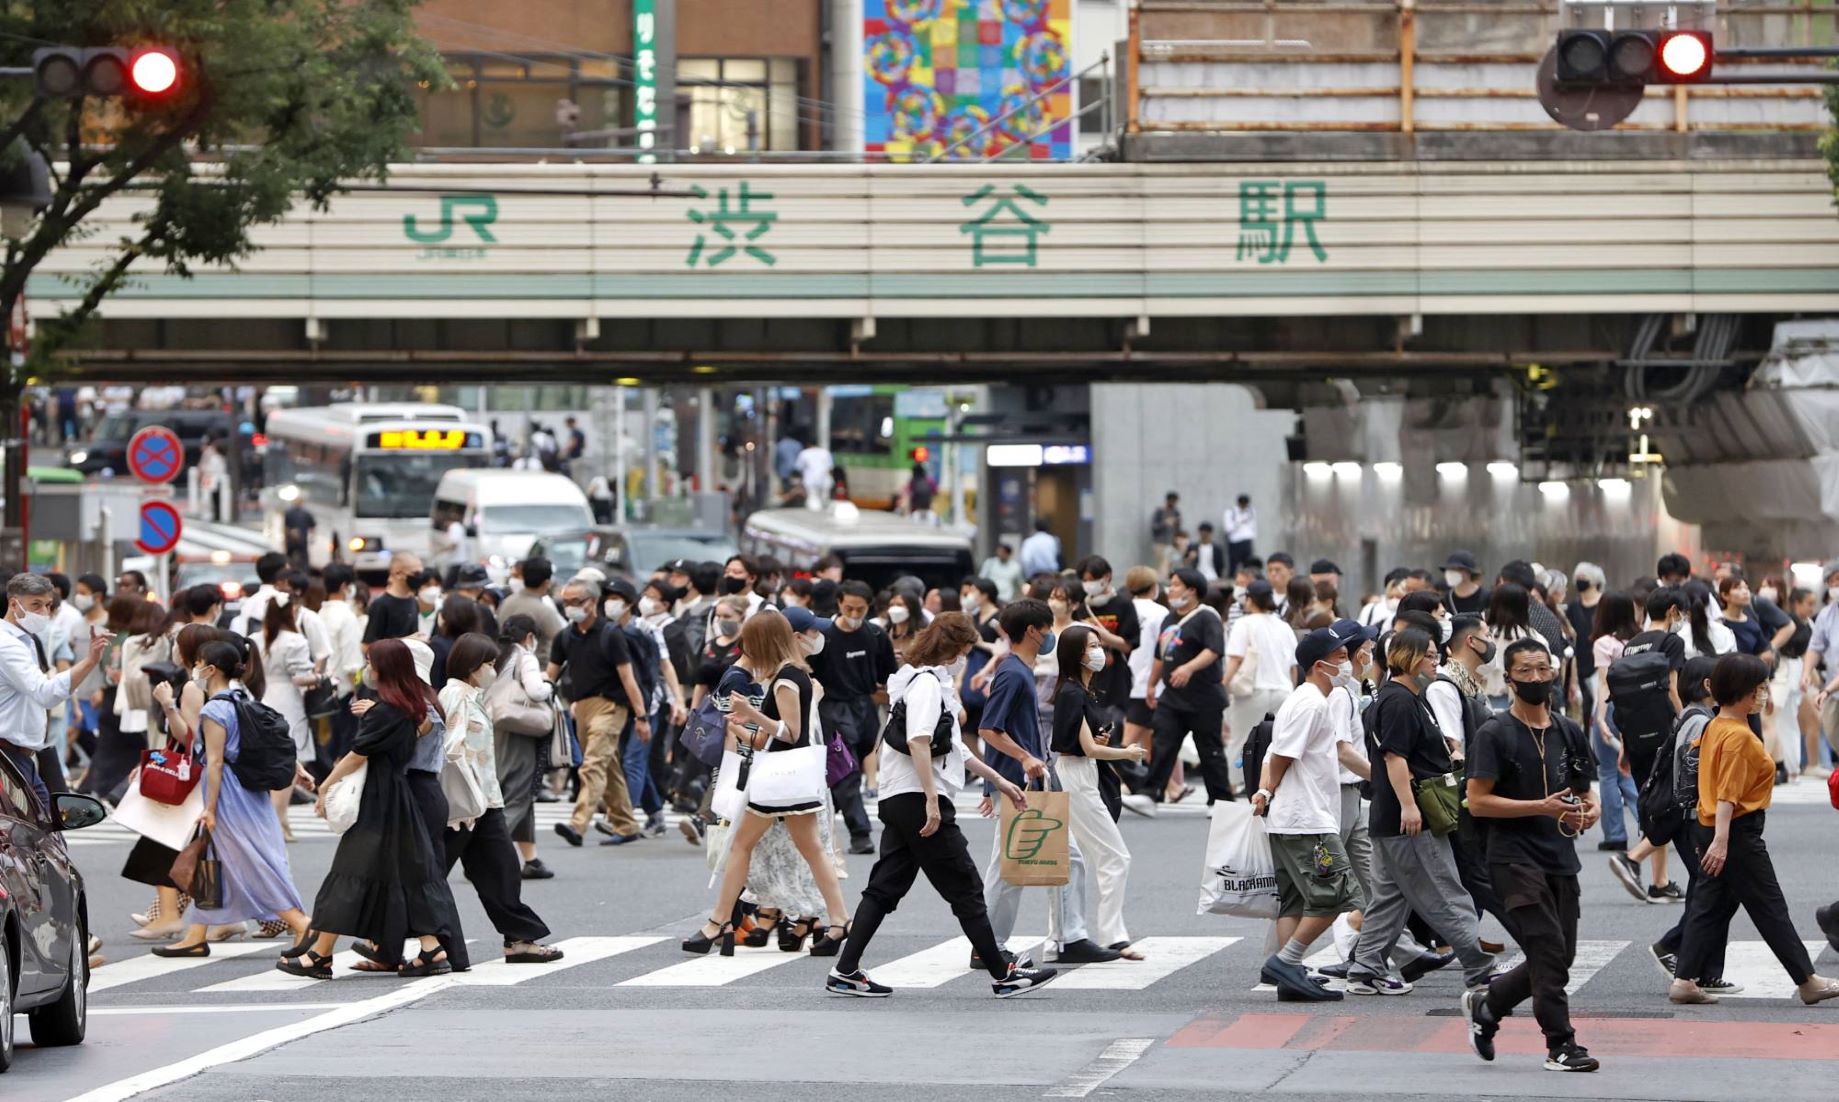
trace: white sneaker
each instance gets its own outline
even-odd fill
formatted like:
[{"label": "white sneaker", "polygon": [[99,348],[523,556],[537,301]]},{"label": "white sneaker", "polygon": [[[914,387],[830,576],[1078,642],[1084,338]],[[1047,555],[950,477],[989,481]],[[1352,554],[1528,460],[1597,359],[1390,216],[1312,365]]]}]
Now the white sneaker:
[{"label": "white sneaker", "polygon": [[1124,794],[1121,798],[1122,807],[1126,810],[1143,817],[1157,817],[1157,805],[1150,797],[1140,794]]},{"label": "white sneaker", "polygon": [[1360,931],[1352,927],[1347,914],[1343,913],[1336,918],[1332,931],[1334,948],[1341,960],[1350,960],[1358,943]]}]

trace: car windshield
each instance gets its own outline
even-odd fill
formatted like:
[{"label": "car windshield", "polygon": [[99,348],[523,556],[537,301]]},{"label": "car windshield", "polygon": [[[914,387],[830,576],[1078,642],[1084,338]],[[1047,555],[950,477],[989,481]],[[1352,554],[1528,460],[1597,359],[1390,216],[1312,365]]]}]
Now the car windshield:
[{"label": "car windshield", "polygon": [[565,532],[589,527],[595,522],[590,510],[583,504],[552,503],[548,504],[493,505],[480,508],[478,526],[482,533],[503,534],[521,534]]},{"label": "car windshield", "polygon": [[668,534],[633,531],[627,533],[628,552],[633,576],[643,578],[664,564],[682,558],[697,562],[708,561],[723,562],[739,550],[733,542],[719,535]]},{"label": "car windshield", "polygon": [[450,470],[484,466],[486,455],[413,453],[362,454],[356,461],[354,515],[360,517],[426,520],[435,491],[443,475]]},{"label": "car windshield", "polygon": [[120,413],[107,416],[101,423],[92,438],[99,441],[125,441],[134,435],[139,429],[152,422],[144,416],[136,413]]},{"label": "car windshield", "polygon": [[217,585],[228,599],[236,599],[242,596],[244,589],[258,585],[254,561],[234,561],[227,563],[197,561],[181,563],[175,568],[174,585],[179,590],[202,584]]},{"label": "car windshield", "polygon": [[586,563],[588,552],[588,542],[586,538],[572,538],[560,537],[545,540],[540,554],[549,559],[557,577],[571,577]]}]

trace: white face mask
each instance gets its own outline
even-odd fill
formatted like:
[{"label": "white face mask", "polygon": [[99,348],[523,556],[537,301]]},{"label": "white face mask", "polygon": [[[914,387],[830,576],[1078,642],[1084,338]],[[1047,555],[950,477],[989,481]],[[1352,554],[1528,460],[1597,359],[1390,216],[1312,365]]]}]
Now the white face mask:
[{"label": "white face mask", "polygon": [[283,592],[277,592],[272,595],[271,600],[275,606],[284,608],[288,605],[290,598],[290,594]]},{"label": "white face mask", "polygon": [[582,607],[576,606],[570,606],[565,611],[565,617],[572,624],[579,624],[585,621],[588,616],[588,610]]},{"label": "white face mask", "polygon": [[79,593],[72,597],[72,602],[75,608],[81,612],[88,612],[95,606],[95,599],[92,595]]},{"label": "white face mask", "polygon": [[1084,664],[1087,669],[1093,672],[1100,672],[1106,667],[1107,659],[1105,652],[1102,648],[1091,648],[1086,652]]},{"label": "white face mask", "polygon": [[628,606],[624,599],[615,598],[607,600],[603,607],[605,615],[608,619],[616,621],[624,617]]},{"label": "white face mask", "polygon": [[862,625],[863,619],[859,617],[837,616],[834,621],[838,628],[847,632],[857,631]]},{"label": "white face mask", "polygon": [[1839,602],[1839,586],[1829,586],[1827,589],[1827,598],[1829,602]]},{"label": "white face mask", "polygon": [[46,614],[37,612],[30,612],[20,609],[17,615],[17,622],[20,627],[29,634],[37,635],[45,630],[50,624],[50,619]]},{"label": "white face mask", "polygon": [[1170,608],[1177,611],[1184,609],[1190,603],[1190,597],[1185,594],[1177,594],[1170,592],[1168,596],[1168,603]]},{"label": "white face mask", "polygon": [[431,606],[437,605],[441,598],[441,590],[436,586],[429,586],[419,590],[418,597],[421,603]]},{"label": "white face mask", "polygon": [[887,611],[887,618],[890,623],[898,625],[907,622],[910,616],[909,610],[903,605],[890,605]]},{"label": "white face mask", "polygon": [[1349,661],[1345,661],[1337,665],[1336,672],[1331,679],[1332,683],[1339,687],[1348,687],[1355,683],[1353,664]]},{"label": "white face mask", "polygon": [[825,648],[826,642],[826,637],[820,633],[815,633],[801,636],[801,640],[807,655],[815,655],[822,652]]},{"label": "white face mask", "polygon": [[1439,627],[1440,641],[1444,643],[1448,642],[1453,632],[1453,621],[1446,618],[1439,620]]},{"label": "white face mask", "polygon": [[1464,583],[1467,579],[1467,573],[1457,570],[1445,570],[1444,577],[1447,587],[1454,588]]},{"label": "white face mask", "polygon": [[495,668],[488,666],[482,666],[477,676],[476,685],[480,690],[490,689],[497,679],[497,672]]},{"label": "white face mask", "polygon": [[508,579],[507,584],[508,590],[512,593],[518,593],[523,591],[524,587],[524,583],[522,579],[514,576]]},{"label": "white face mask", "polygon": [[1082,583],[1082,587],[1087,597],[1096,597],[1104,595],[1109,589],[1108,580],[1090,580]]},{"label": "white face mask", "polygon": [[191,675],[193,682],[202,690],[208,689],[209,679],[207,672],[208,667],[200,665],[193,668]]},{"label": "white face mask", "polygon": [[1755,595],[1758,599],[1772,603],[1775,602],[1778,596],[1778,591],[1771,587],[1764,587],[1758,591]]},{"label": "white face mask", "polygon": [[649,596],[640,598],[639,609],[641,616],[650,617],[664,611],[664,607],[660,601]]},{"label": "white face mask", "polygon": [[962,611],[969,613],[975,612],[981,607],[982,595],[980,591],[973,591],[961,595],[960,606]]}]

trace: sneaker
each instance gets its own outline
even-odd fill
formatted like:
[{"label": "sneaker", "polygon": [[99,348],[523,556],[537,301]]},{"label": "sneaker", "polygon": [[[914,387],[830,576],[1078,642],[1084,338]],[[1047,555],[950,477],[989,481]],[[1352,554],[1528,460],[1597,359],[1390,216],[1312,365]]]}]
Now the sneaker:
[{"label": "sneaker", "polygon": [[650,837],[662,837],[667,831],[667,826],[663,814],[659,812],[649,815],[641,833]]},{"label": "sneaker", "polygon": [[1486,992],[1470,990],[1464,993],[1461,1002],[1463,1014],[1469,1025],[1468,1036],[1470,1047],[1481,1060],[1492,1062],[1495,1057],[1494,1037],[1498,1030],[1498,1022],[1487,1009]]},{"label": "sneaker", "polygon": [[1668,884],[1656,886],[1649,886],[1646,891],[1647,902],[1660,904],[1669,903],[1682,903],[1686,900],[1684,894],[1676,882],[1669,882]]},{"label": "sneaker", "polygon": [[1120,953],[1097,944],[1088,939],[1082,939],[1059,946],[1061,947],[1049,957],[1053,962],[1065,964],[1080,964],[1103,963],[1120,959]]},{"label": "sneaker", "polygon": [[1608,860],[1610,871],[1622,885],[1637,901],[1651,902],[1642,883],[1642,872],[1639,864],[1622,854],[1618,853],[1610,856]]},{"label": "sneaker", "polygon": [[698,817],[692,815],[679,820],[678,827],[680,832],[685,838],[687,842],[693,846],[701,847],[704,841],[705,827]]},{"label": "sneaker", "polygon": [[1599,852],[1625,852],[1628,846],[1627,840],[1611,841],[1606,840],[1598,843],[1597,848]]},{"label": "sneaker", "polygon": [[[1025,968],[1031,968],[1035,965],[1032,957],[1026,954],[1018,956],[1010,951],[1004,950],[1003,957],[1007,963]],[[974,951],[970,957],[969,968],[974,971],[987,972],[987,968],[978,953]]]},{"label": "sneaker", "polygon": [[845,974],[833,968],[829,973],[825,985],[826,991],[832,994],[869,998],[882,998],[893,994],[893,988],[876,983],[860,970]]},{"label": "sneaker", "polygon": [[1815,915],[1817,925],[1826,936],[1830,945],[1835,952],[1839,952],[1839,902],[1819,908]]},{"label": "sneaker", "polygon": [[539,788],[534,798],[534,803],[551,804],[562,802],[562,798],[558,795],[544,788]]},{"label": "sneaker", "polygon": [[1676,1004],[1687,1005],[1714,1004],[1718,1002],[1718,997],[1703,990],[1700,985],[1690,980],[1676,978],[1670,986],[1668,994],[1669,1001]]},{"label": "sneaker", "polygon": [[1307,1002],[1340,1001],[1344,993],[1330,989],[1325,983],[1316,983],[1303,966],[1283,961],[1278,955],[1272,955],[1264,963],[1260,973],[1261,981],[1276,986],[1279,1002]]},{"label": "sneaker", "polygon": [[559,822],[554,825],[554,831],[572,847],[579,847],[583,845],[583,838],[580,832],[575,829],[568,823]]},{"label": "sneaker", "polygon": [[1401,978],[1408,984],[1414,983],[1424,975],[1444,968],[1456,960],[1455,953],[1439,954],[1432,951],[1428,951],[1403,964],[1399,969]]},{"label": "sneaker", "polygon": [[1703,979],[1698,983],[1701,990],[1714,995],[1737,995],[1744,991],[1743,985],[1719,977],[1710,979]]},{"label": "sneaker", "polygon": [[1568,1043],[1549,1053],[1544,1065],[1545,1070],[1563,1072],[1596,1072],[1600,1066],[1599,1061],[1589,1055],[1587,1049],[1574,1043]]},{"label": "sneaker", "polygon": [[1012,962],[1007,975],[1003,980],[992,982],[992,989],[996,997],[1006,999],[1040,987],[1052,981],[1057,975],[1057,970],[1046,968],[1031,968]]},{"label": "sneaker", "polygon": [[1317,974],[1336,979],[1347,979],[1352,962],[1344,960],[1324,966],[1316,970]]},{"label": "sneaker", "polygon": [[1413,985],[1390,976],[1380,976],[1364,973],[1351,973],[1347,974],[1346,993],[1352,995],[1370,996],[1375,995],[1388,996],[1409,994],[1413,989]]},{"label": "sneaker", "polygon": [[556,874],[544,864],[540,858],[534,858],[522,865],[521,878],[527,880],[544,880],[554,878]]},{"label": "sneaker", "polygon": [[618,834],[610,829],[606,829],[601,832],[610,835],[600,842],[600,846],[620,846],[640,841],[646,836],[642,831],[627,835]]},{"label": "sneaker", "polygon": [[1669,980],[1674,979],[1677,969],[1677,955],[1664,949],[1658,942],[1649,946],[1650,955],[1655,962]]},{"label": "sneaker", "polygon": [[848,852],[853,855],[872,855],[878,851],[871,837],[865,836],[857,839],[852,839]]},{"label": "sneaker", "polygon": [[1149,796],[1133,793],[1121,795],[1121,804],[1124,809],[1142,817],[1157,817],[1157,805]]}]

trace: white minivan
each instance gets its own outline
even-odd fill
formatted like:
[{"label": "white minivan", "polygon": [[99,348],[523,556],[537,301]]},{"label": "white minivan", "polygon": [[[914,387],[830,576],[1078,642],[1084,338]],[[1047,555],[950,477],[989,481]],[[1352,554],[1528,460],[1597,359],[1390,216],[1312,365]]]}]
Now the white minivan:
[{"label": "white minivan", "polygon": [[456,519],[465,527],[466,537],[459,559],[485,563],[495,580],[503,580],[514,562],[526,556],[533,541],[540,535],[583,531],[594,525],[593,511],[583,490],[565,476],[551,472],[484,468],[448,470],[437,486],[431,510],[431,546],[436,564],[454,560],[455,547],[448,533]]}]

